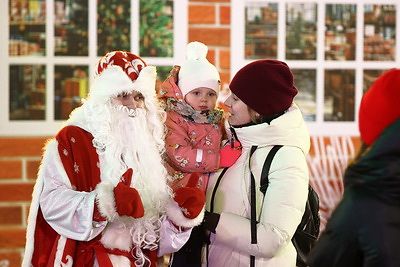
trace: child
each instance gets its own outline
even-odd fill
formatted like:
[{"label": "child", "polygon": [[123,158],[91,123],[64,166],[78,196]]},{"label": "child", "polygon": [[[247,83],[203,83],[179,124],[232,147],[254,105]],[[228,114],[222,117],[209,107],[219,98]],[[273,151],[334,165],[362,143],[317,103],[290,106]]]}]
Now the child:
[{"label": "child", "polygon": [[168,131],[166,138],[167,168],[173,180],[171,186],[174,189],[185,185],[191,172],[200,172],[200,178],[197,186],[205,190],[210,172],[214,172],[220,167],[227,167],[233,164],[240,155],[241,151],[228,146],[220,152],[220,148],[223,131],[223,111],[216,106],[220,84],[220,76],[216,68],[206,58],[208,50],[207,46],[199,42],[192,42],[187,45],[187,60],[181,67],[175,66],[171,72],[171,76],[164,81],[159,92],[159,97],[164,101],[167,114],[166,124]]}]

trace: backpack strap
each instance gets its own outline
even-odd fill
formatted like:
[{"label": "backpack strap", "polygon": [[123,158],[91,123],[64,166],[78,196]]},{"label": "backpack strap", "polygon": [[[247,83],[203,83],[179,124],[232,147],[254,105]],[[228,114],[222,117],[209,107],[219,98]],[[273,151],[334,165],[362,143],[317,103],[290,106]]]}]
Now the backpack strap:
[{"label": "backpack strap", "polygon": [[214,203],[216,192],[223,177],[228,168],[229,167],[225,167],[222,171],[217,179],[217,180],[213,189],[213,190],[210,203],[210,211],[211,213],[214,212]]},{"label": "backpack strap", "polygon": [[[317,194],[309,183],[308,188],[308,196],[305,211],[302,217],[302,219],[292,239],[292,242],[296,250],[297,254],[296,262],[296,266],[302,266],[307,267],[306,263],[307,255],[314,245],[317,239],[319,232],[319,217],[318,213],[319,205],[319,199]],[[273,158],[282,145],[275,145],[271,150],[268,155],[264,163],[260,180],[260,191],[265,195],[267,189],[269,184],[269,180],[268,177],[270,168]],[[316,227],[316,235],[311,235],[307,229],[302,229],[302,226],[307,227]],[[314,218],[314,213],[312,212],[316,210],[318,211]],[[313,201],[310,205],[310,199],[313,199]],[[296,240],[299,239],[300,243]],[[310,207],[312,203],[313,207]]]},{"label": "backpack strap", "polygon": [[[256,206],[256,199],[255,180],[254,176],[251,170],[251,158],[253,154],[257,148],[257,146],[252,146],[250,151],[249,162],[249,167],[251,179],[250,180],[250,189],[251,219],[251,244],[257,244],[257,229]],[[260,189],[264,195],[268,186],[268,175],[271,163],[276,153],[283,145],[275,145],[268,154],[263,166],[260,182]],[[253,267],[255,266],[255,256],[250,255],[250,266]]]},{"label": "backpack strap", "polygon": [[[251,216],[250,220],[251,224],[251,244],[257,244],[257,231],[256,227],[257,227],[256,208],[256,200],[255,183],[255,179],[253,174],[251,171],[251,158],[253,154],[256,150],[258,146],[252,146],[250,152],[249,159],[250,181],[250,196],[251,212]],[[255,265],[255,257],[254,255],[250,255],[250,267],[254,267]]]},{"label": "backpack strap", "polygon": [[[216,192],[222,179],[222,178],[229,167],[225,167],[222,171],[218,177],[214,187],[213,190],[210,203],[210,211],[211,213],[214,212],[214,203]],[[209,248],[209,242],[207,242],[206,245],[206,266],[208,266]],[[210,237],[211,236],[208,236],[208,240]]]},{"label": "backpack strap", "polygon": [[268,154],[263,166],[263,167],[260,180],[260,191],[265,195],[269,182],[269,181],[268,177],[271,164],[274,157],[277,152],[282,146],[283,145],[275,145],[270,151]]}]

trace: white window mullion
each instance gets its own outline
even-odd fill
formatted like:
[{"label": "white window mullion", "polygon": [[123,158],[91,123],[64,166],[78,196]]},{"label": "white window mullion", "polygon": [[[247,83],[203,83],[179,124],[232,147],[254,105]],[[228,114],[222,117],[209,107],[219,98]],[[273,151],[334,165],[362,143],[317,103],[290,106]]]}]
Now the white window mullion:
[{"label": "white window mullion", "polygon": [[277,59],[281,60],[285,60],[286,56],[286,11],[285,13],[287,3],[284,1],[279,1],[278,4],[278,27],[277,31],[278,31],[277,45],[278,49],[277,54]]},{"label": "white window mullion", "polygon": [[[0,9],[0,25],[4,25],[0,27],[0,36],[4,36],[6,42],[0,45],[0,58],[5,59],[3,62],[8,62],[5,66],[1,68],[0,75],[0,88],[3,88],[0,91],[4,93],[0,97],[0,132],[2,132],[8,123],[9,115],[9,105],[10,105],[9,101],[10,97],[9,78],[9,71],[10,67],[8,63],[10,62],[9,53],[9,24],[8,20],[9,16],[9,6],[8,1],[6,6]],[[7,24],[7,27],[3,26]]]},{"label": "white window mullion", "polygon": [[46,64],[46,100],[45,107],[46,105],[45,120],[47,122],[53,122],[54,120],[54,71],[55,67],[53,62],[50,62]]},{"label": "white window mullion", "polygon": [[318,128],[323,127],[324,115],[324,108],[325,90],[324,92],[325,74],[324,64],[325,58],[325,16],[326,12],[325,10],[326,6],[325,3],[318,2],[317,7],[317,53],[316,76],[316,124]]},{"label": "white window mullion", "polygon": [[395,49],[396,53],[395,57],[396,59],[396,67],[400,68],[400,1],[397,1],[396,8],[396,51]]},{"label": "white window mullion", "polygon": [[47,0],[46,3],[46,56],[47,60],[52,61],[54,57],[54,1],[50,0]]},{"label": "white window mullion", "polygon": [[231,67],[230,72],[231,80],[236,73],[244,64],[244,60],[245,54],[244,56],[245,28],[245,0],[231,0],[231,29],[235,29],[235,35],[231,31],[230,40],[231,48],[230,57]]},{"label": "white window mullion", "polygon": [[45,122],[54,122],[54,38],[55,34],[54,27],[54,1],[48,0],[46,2],[46,57],[45,55],[46,61],[46,84],[45,89],[46,87],[45,111]]},{"label": "white window mullion", "polygon": [[360,103],[363,93],[363,86],[364,70],[361,66],[366,65],[363,62],[364,37],[364,4],[363,3],[355,5],[357,6],[356,13],[356,56],[355,60],[358,67],[356,68],[355,87],[355,122],[357,126],[358,126],[358,111]]},{"label": "white window mullion", "polygon": [[94,68],[93,64],[90,64],[91,63],[96,62],[98,58],[97,51],[97,1],[89,1],[88,4],[88,54],[89,58],[88,59],[90,63],[89,63],[89,78],[94,71],[93,67]]},{"label": "white window mullion", "polygon": [[356,17],[356,63],[361,64],[363,60],[364,37],[364,4],[360,3],[362,4],[357,4]]},{"label": "white window mullion", "polygon": [[317,64],[318,66],[324,63],[325,57],[325,17],[326,13],[325,9],[327,4],[319,2],[317,5]]},{"label": "white window mullion", "polygon": [[140,17],[140,5],[139,0],[131,0],[131,26],[130,24],[131,35],[130,39],[131,45],[131,52],[135,54],[139,55],[139,48],[140,46],[139,41],[140,35],[139,37]]},{"label": "white window mullion", "polygon": [[316,119],[316,123],[321,126],[318,127],[323,127],[324,113],[324,97],[325,99],[324,93],[325,95],[324,88],[324,83],[325,71],[324,67],[320,64],[319,63],[316,69]]},{"label": "white window mullion", "polygon": [[182,64],[186,58],[186,53],[182,51],[186,51],[186,45],[188,41],[188,0],[174,0],[174,10],[173,14],[174,28],[173,33],[174,47],[174,60],[173,64],[179,63]]}]

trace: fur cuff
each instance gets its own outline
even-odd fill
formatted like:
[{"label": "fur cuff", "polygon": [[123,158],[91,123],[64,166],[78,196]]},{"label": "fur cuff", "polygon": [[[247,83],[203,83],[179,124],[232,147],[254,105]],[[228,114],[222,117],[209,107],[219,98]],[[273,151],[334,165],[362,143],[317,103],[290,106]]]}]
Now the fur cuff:
[{"label": "fur cuff", "polygon": [[114,191],[113,193],[114,186],[109,182],[102,182],[97,185],[95,192],[96,190],[96,204],[100,213],[103,217],[106,217],[108,221],[114,221],[117,216],[118,218],[118,214],[115,207]]},{"label": "fur cuff", "polygon": [[112,65],[106,68],[100,75],[95,78],[92,88],[90,92],[91,97],[99,98],[104,100],[108,100],[112,96],[116,95],[129,89],[133,87],[133,82],[120,66]]},{"label": "fur cuff", "polygon": [[134,90],[142,93],[144,96],[149,98],[154,97],[156,90],[155,92],[156,78],[157,74],[156,73],[156,67],[152,66],[147,66],[141,70],[137,79],[134,83]]},{"label": "fur cuff", "polygon": [[190,228],[201,224],[203,220],[204,216],[205,207],[203,207],[201,212],[200,213],[196,218],[192,219],[185,217],[182,210],[175,201],[171,199],[167,205],[166,209],[166,213],[169,219],[176,225],[181,227]]}]

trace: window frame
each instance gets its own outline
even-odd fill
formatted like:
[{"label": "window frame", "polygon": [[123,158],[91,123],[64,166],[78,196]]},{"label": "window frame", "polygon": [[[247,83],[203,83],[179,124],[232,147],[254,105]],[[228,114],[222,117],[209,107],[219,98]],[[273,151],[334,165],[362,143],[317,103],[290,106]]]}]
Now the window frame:
[{"label": "window frame", "polygon": [[[9,56],[8,50],[10,25],[9,24],[9,0],[5,8],[0,9],[0,24],[5,26],[0,27],[0,34],[5,45],[0,46],[0,55],[3,60],[0,64],[0,85],[2,89],[0,97],[0,136],[54,136],[65,121],[54,119],[54,70],[56,65],[88,65],[88,72],[89,88],[93,81],[94,70],[97,62],[100,58],[97,54],[97,1],[88,1],[88,56],[54,56],[54,1],[50,0],[45,0],[46,4],[46,47],[44,56]],[[10,74],[10,65],[25,65],[23,64],[32,65],[42,64],[46,66],[46,108],[44,120],[9,120]],[[174,0],[174,30],[173,34],[174,42],[174,56],[169,58],[146,57],[142,57],[148,65],[163,66],[172,66],[184,61],[186,55],[181,51],[185,51],[188,38],[188,20],[187,16],[188,12],[188,0]],[[139,55],[139,1],[131,0],[131,52]]]},{"label": "window frame", "polygon": [[[363,93],[363,78],[364,70],[374,70],[395,68],[399,68],[400,64],[400,2],[396,0],[384,0],[377,5],[392,5],[396,6],[396,30],[395,61],[363,61],[364,35],[364,5],[373,5],[378,3],[370,0],[348,1],[338,0],[334,1],[324,0],[318,1],[304,0],[300,1],[290,0],[231,0],[231,29],[235,29],[235,34],[231,34],[231,79],[239,69],[254,60],[245,59],[245,9],[246,3],[250,3],[259,2],[265,4],[271,3],[278,4],[277,59],[284,61],[288,64],[291,69],[316,69],[316,121],[306,121],[310,134],[313,136],[319,135],[324,136],[359,136],[358,123],[358,112],[359,106]],[[292,3],[312,3],[317,5],[317,56],[316,60],[285,60],[285,53],[286,23],[286,5]],[[355,60],[337,61],[329,60],[325,60],[324,46],[325,34],[324,30],[325,26],[325,8],[327,4],[352,4],[357,6],[356,17],[356,53]],[[354,121],[324,121],[324,72],[331,69],[350,69],[355,70],[355,102]]]}]

